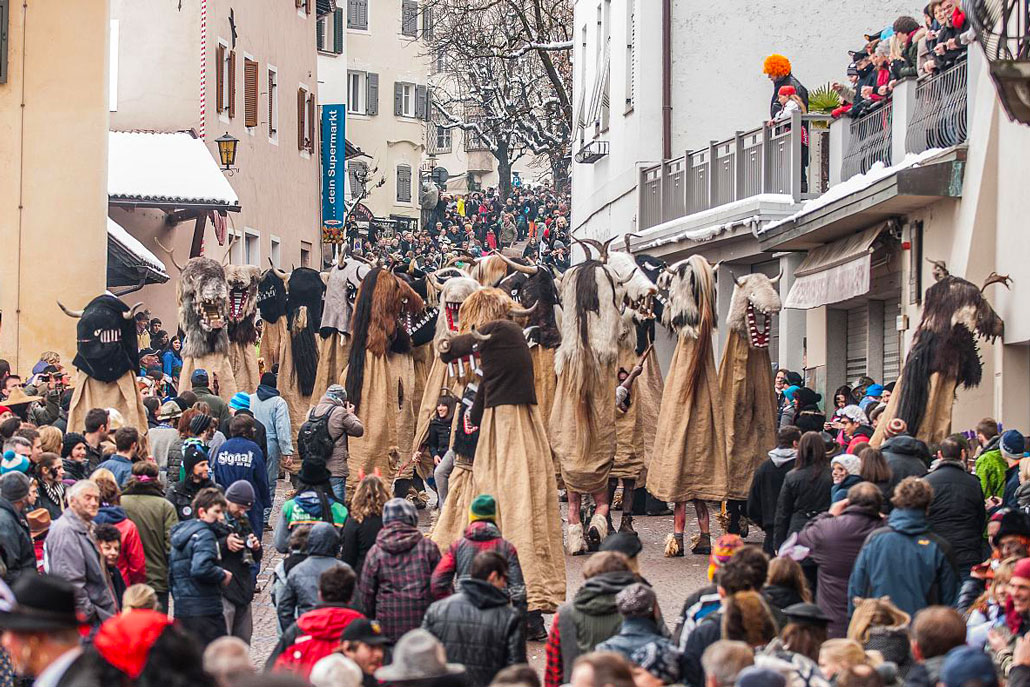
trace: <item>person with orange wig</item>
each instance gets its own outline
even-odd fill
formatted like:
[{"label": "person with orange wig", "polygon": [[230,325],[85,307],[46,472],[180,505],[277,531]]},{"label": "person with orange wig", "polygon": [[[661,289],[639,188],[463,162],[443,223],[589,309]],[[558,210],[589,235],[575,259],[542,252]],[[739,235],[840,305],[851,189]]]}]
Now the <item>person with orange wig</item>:
[{"label": "person with orange wig", "polygon": [[792,73],[792,67],[788,58],[779,54],[773,54],[764,59],[763,72],[772,82],[774,86],[770,106],[770,119],[774,119],[782,107],[778,100],[781,88],[785,86],[793,87],[796,94],[804,104],[804,111],[808,111],[809,99],[808,91]]}]

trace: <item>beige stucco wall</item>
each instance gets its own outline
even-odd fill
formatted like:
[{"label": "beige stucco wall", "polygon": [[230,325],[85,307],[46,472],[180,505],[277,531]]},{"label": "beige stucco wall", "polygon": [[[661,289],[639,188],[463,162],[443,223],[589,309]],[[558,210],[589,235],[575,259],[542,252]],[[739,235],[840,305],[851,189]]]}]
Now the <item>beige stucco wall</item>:
[{"label": "beige stucco wall", "polygon": [[[56,350],[69,362],[75,349],[75,320],[62,315],[55,302],[59,299],[71,308],[79,308],[104,289],[106,264],[106,186],[108,111],[106,75],[109,21],[107,0],[80,0],[70,3],[45,0],[26,0],[12,4],[9,53],[10,79],[0,86],[0,210],[0,304],[4,315],[0,335],[0,356],[10,361],[15,370],[27,372],[42,350]],[[55,267],[61,272],[61,279],[50,278]]]}]

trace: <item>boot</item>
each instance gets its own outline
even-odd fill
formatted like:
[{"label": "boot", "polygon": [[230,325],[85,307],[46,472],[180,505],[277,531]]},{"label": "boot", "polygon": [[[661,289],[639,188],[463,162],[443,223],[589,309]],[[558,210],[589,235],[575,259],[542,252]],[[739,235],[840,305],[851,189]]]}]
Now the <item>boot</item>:
[{"label": "boot", "polygon": [[398,478],[394,483],[394,498],[407,498],[408,493],[411,488],[412,484],[410,479]]},{"label": "boot", "polygon": [[665,544],[664,555],[667,557],[684,557],[683,533],[671,533],[666,537]]},{"label": "boot", "polygon": [[574,556],[583,555],[586,551],[586,546],[583,535],[583,525],[580,523],[568,525],[567,538],[568,553]]},{"label": "boot", "polygon": [[672,515],[672,510],[669,508],[667,503],[659,501],[649,493],[646,494],[646,504],[645,508],[647,516],[665,516]]},{"label": "boot", "polygon": [[631,534],[637,534],[633,526],[633,516],[628,511],[624,511],[622,515],[618,530],[620,533]]},{"label": "boot", "polygon": [[589,522],[589,527],[585,535],[587,546],[589,551],[594,552],[598,550],[602,541],[607,537],[609,530],[609,524],[606,517],[595,514],[591,518]]},{"label": "boot", "polygon": [[525,633],[527,641],[545,641],[548,637],[541,611],[529,611],[525,620]]},{"label": "boot", "polygon": [[691,553],[697,555],[711,555],[711,538],[710,533],[700,533],[692,542]]}]

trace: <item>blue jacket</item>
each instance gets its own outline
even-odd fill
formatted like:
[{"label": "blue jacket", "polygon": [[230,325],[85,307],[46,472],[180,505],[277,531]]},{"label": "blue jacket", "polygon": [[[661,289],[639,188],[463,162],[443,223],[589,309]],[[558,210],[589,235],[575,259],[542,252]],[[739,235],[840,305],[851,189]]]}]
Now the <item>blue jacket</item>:
[{"label": "blue jacket", "polygon": [[673,649],[670,640],[663,636],[655,621],[651,618],[631,617],[623,619],[619,633],[601,643],[596,646],[596,651],[613,651],[621,654],[628,660],[636,650],[652,642],[657,643],[665,650]]},{"label": "blue jacket", "polygon": [[117,454],[112,454],[109,459],[100,463],[95,470],[106,469],[113,473],[120,489],[123,488],[132,474],[132,461],[125,457]]},{"label": "blue jacket", "polygon": [[863,481],[859,475],[849,475],[839,484],[834,484],[831,488],[831,503],[835,503],[839,501],[847,498],[847,493],[851,486],[853,486]]},{"label": "blue jacket", "polygon": [[264,509],[271,507],[264,451],[253,441],[242,437],[234,437],[224,442],[212,458],[211,465],[215,482],[227,488],[236,480],[245,480],[255,488],[255,502],[249,511],[248,518],[255,533],[261,533],[263,527],[262,518]]},{"label": "blue jacket", "polygon": [[946,542],[930,530],[925,512],[910,509],[895,509],[889,514],[887,526],[875,530],[869,534],[857,559],[849,581],[848,594],[849,615],[854,609],[854,599],[887,596],[902,610],[912,615],[928,605],[941,605],[954,606],[958,598],[959,580],[950,557],[950,548]]},{"label": "blue jacket", "polygon": [[221,616],[223,612],[221,587],[225,571],[219,564],[220,558],[215,531],[212,526],[198,519],[192,519],[177,524],[171,531],[171,552],[169,562],[170,591],[175,603],[175,614],[179,617]]}]

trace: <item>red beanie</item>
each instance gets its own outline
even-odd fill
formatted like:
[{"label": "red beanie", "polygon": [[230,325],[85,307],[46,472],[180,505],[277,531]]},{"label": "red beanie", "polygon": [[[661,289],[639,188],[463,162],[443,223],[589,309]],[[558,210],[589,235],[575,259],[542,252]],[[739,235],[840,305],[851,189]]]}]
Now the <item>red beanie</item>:
[{"label": "red beanie", "polygon": [[797,91],[794,87],[789,85],[786,85],[781,87],[778,91],[778,95],[787,97],[795,95]]},{"label": "red beanie", "polygon": [[1012,575],[1013,578],[1018,577],[1030,580],[1030,558],[1023,558],[1018,561],[1015,566]]}]

